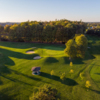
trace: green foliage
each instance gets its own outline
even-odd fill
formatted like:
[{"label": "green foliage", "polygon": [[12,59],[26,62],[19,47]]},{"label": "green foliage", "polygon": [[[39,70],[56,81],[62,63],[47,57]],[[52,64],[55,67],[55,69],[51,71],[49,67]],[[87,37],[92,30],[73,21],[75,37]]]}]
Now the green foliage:
[{"label": "green foliage", "polygon": [[67,46],[65,47],[71,46],[75,46],[75,41],[72,39],[70,39],[65,45]]},{"label": "green foliage", "polygon": [[30,100],[60,100],[60,95],[59,97],[57,89],[52,87],[49,85],[45,85],[41,88],[38,89],[40,90],[36,93],[32,93],[34,94],[30,97]]},{"label": "green foliage", "polygon": [[63,74],[62,72],[62,76],[61,74],[60,78],[63,82],[64,81],[66,77],[64,72]]},{"label": "green foliage", "polygon": [[98,26],[95,28],[99,28],[100,30],[100,25],[96,25]]},{"label": "green foliage", "polygon": [[1,30],[0,32],[4,32],[3,31],[8,33],[9,37],[9,40],[14,41],[23,41],[28,42],[26,41],[35,42],[44,42],[51,43],[58,42],[62,43],[60,42],[65,42],[74,37],[75,35],[75,33],[79,33],[79,30],[81,30],[77,28],[79,25],[81,29],[83,29],[85,24],[85,23],[75,22],[70,21],[63,19],[65,20],[59,20],[47,22],[40,22],[34,21],[28,22],[30,21],[19,23],[21,24],[8,25],[7,24],[4,28],[3,26],[4,30],[0,29]]},{"label": "green foliage", "polygon": [[73,66],[73,64],[74,63],[70,62],[70,66]]},{"label": "green foliage", "polygon": [[86,85],[85,83],[86,88],[89,88],[91,86],[90,81],[86,81]]},{"label": "green foliage", "polygon": [[76,44],[77,53],[77,57],[79,57],[84,58],[86,50],[87,50],[88,42],[87,38],[82,34],[81,35],[76,37],[75,40],[75,41],[77,45]]},{"label": "green foliage", "polygon": [[[89,40],[90,45],[92,46],[90,50],[87,51],[86,55],[87,55],[85,60],[82,61],[81,59],[73,59],[73,63],[74,73],[71,75],[69,72],[71,68],[70,68],[68,59],[66,58],[64,53],[63,50],[66,47],[63,45],[55,45],[31,43],[22,43],[6,42],[0,41],[0,53],[3,55],[0,55],[1,58],[0,61],[0,100],[28,100],[30,95],[34,92],[34,93],[37,92],[37,87],[43,86],[43,84],[48,83],[57,86],[57,90],[61,93],[61,100],[67,100],[65,99],[72,100],[99,100],[100,98],[100,88],[99,90],[100,84],[100,38],[98,37],[91,36],[87,35],[87,37]],[[33,56],[38,56],[34,54],[32,55],[28,55],[24,52],[31,49],[31,47],[36,47],[44,50],[43,56],[45,57],[44,59],[38,60],[32,60],[33,58]],[[31,71],[32,66],[40,66],[42,67],[42,71],[40,75],[38,76],[32,76]],[[60,80],[59,76],[61,73],[62,72],[66,72],[67,77],[65,82],[63,83],[60,82]],[[89,80],[92,87],[91,87],[88,92],[84,91],[87,90],[84,88],[85,84],[85,79],[88,79],[88,82]],[[59,62],[53,61],[51,63],[52,58],[48,60],[48,63],[46,60],[46,57],[48,57],[49,53],[53,53],[51,54],[54,55],[54,59],[57,59],[58,61]],[[78,76],[79,76],[80,72],[84,72],[85,76],[84,80],[82,82]],[[56,69],[54,71],[56,70],[55,75],[52,79],[50,76],[50,72],[52,69]],[[78,84],[79,85],[74,85],[75,83],[73,82],[77,82]],[[38,55],[37,49],[35,49],[35,50]],[[92,81],[91,79],[92,77]]]},{"label": "green foliage", "polygon": [[54,75],[54,70],[53,70],[49,73],[52,75]]},{"label": "green foliage", "polygon": [[9,33],[10,29],[10,25],[5,25],[4,27],[4,31]]},{"label": "green foliage", "polygon": [[4,30],[4,28],[1,24],[0,26],[0,32],[1,34]]},{"label": "green foliage", "polygon": [[81,35],[75,36],[75,40],[71,39],[65,44],[66,46],[65,50],[64,51],[67,56],[72,58],[77,56],[78,57],[84,58],[86,50],[87,50],[88,41],[86,37],[82,34]]},{"label": "green foliage", "polygon": [[80,76],[80,77],[82,81],[84,77],[84,73],[82,72],[81,71]]},{"label": "green foliage", "polygon": [[64,51],[67,56],[72,58],[76,56],[76,48],[75,41],[71,39],[72,40],[70,40],[66,43],[66,47]]},{"label": "green foliage", "polygon": [[69,73],[74,73],[74,70],[72,68]]}]

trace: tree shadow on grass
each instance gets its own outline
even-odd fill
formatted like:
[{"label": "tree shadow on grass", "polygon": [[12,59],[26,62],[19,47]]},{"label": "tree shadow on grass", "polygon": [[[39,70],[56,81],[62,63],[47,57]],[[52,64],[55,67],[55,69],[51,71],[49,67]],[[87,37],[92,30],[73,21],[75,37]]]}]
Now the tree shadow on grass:
[{"label": "tree shadow on grass", "polygon": [[49,46],[47,45],[42,48],[46,49],[53,50],[61,51],[65,49],[65,45],[61,44],[57,45],[58,44],[54,45],[52,44],[50,45],[49,43]]},{"label": "tree shadow on grass", "polygon": [[0,100],[13,100],[13,97],[9,96],[5,93],[4,92],[0,92]]},{"label": "tree shadow on grass", "polygon": [[[13,77],[9,77],[9,76],[7,76],[7,73],[10,74],[10,73],[15,73],[15,75],[20,75],[30,79],[29,79],[36,80],[36,81],[41,81],[41,79],[32,76],[28,76],[28,75],[19,72],[8,68],[6,68],[7,71],[5,72],[4,71],[2,73],[0,73],[0,76],[1,76],[7,79],[9,79],[10,81],[13,81],[13,82],[19,82],[23,84],[30,85],[32,86],[32,84],[29,84],[27,81],[26,82],[23,82],[22,80],[19,79],[17,79]],[[8,72],[7,72],[8,71]]]},{"label": "tree shadow on grass", "polygon": [[95,92],[98,94],[100,94],[100,91],[91,89],[88,89]]},{"label": "tree shadow on grass", "polygon": [[91,52],[86,52],[86,54],[84,58],[83,59],[83,60],[87,60],[93,59],[97,58],[90,53]]},{"label": "tree shadow on grass", "polygon": [[[36,54],[32,54],[28,55],[29,54],[24,54],[17,52],[12,51],[0,48],[0,52],[7,56],[8,58],[8,56],[17,58],[22,59],[26,59],[33,60],[33,57],[38,56],[40,55]],[[7,60],[8,60],[8,59],[7,58]]]},{"label": "tree shadow on grass", "polygon": [[37,78],[32,75],[30,76],[19,72],[14,70],[10,70],[13,72],[18,75],[20,75],[24,76],[33,80],[40,81],[42,80],[38,78]]},{"label": "tree shadow on grass", "polygon": [[6,75],[11,73],[11,71],[8,67],[3,65],[4,66],[0,67],[0,75],[5,74],[6,74]]},{"label": "tree shadow on grass", "polygon": [[[23,74],[19,72],[13,70],[9,68],[8,68],[7,64],[8,65],[12,66],[15,65],[14,61],[13,60],[9,58],[9,56],[22,59],[29,59],[33,60],[33,57],[38,55],[36,54],[29,55],[25,54],[24,54],[17,52],[12,51],[4,49],[1,49],[0,47],[0,53],[1,51],[0,58],[0,76],[1,76],[14,82],[22,82],[20,83],[31,85],[29,84],[28,83],[12,77],[10,77],[6,74],[10,74],[15,73],[17,75],[19,75],[24,76],[33,80],[40,81],[41,81],[41,80],[32,76],[29,76],[25,74]],[[2,80],[0,80],[0,84],[2,84]]]},{"label": "tree shadow on grass", "polygon": [[60,77],[53,75],[52,74],[52,78],[50,74],[43,72],[41,72],[40,76],[46,77],[47,78],[52,79],[56,81],[57,81],[62,82],[62,83],[63,84],[67,85],[72,86],[78,85],[79,84],[75,81],[69,78],[67,78],[63,81],[63,83],[62,80],[61,81]]},{"label": "tree shadow on grass", "polygon": [[4,84],[3,83],[0,78],[0,85]]},{"label": "tree shadow on grass", "polygon": [[57,58],[52,57],[47,57],[44,63],[55,63],[59,61],[56,59]]},{"label": "tree shadow on grass", "polygon": [[2,56],[0,58],[0,65],[1,63],[0,70],[0,75],[3,74],[10,74],[11,72],[11,70],[5,65],[10,65],[11,66],[15,65],[14,61],[7,56],[6,56],[2,54]]},{"label": "tree shadow on grass", "polygon": [[100,75],[100,73],[96,73],[94,74]]},{"label": "tree shadow on grass", "polygon": [[[81,60],[83,59],[77,58],[73,58],[72,60],[73,64],[83,64],[85,63]],[[64,63],[66,64],[70,64],[70,61],[68,57],[63,57],[64,59]]]}]

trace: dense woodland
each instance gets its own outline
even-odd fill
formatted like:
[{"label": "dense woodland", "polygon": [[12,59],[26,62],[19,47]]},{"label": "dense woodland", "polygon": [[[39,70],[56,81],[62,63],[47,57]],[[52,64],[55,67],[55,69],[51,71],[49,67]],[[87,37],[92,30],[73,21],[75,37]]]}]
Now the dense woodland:
[{"label": "dense woodland", "polygon": [[100,23],[99,22],[97,23],[88,23],[87,25],[86,34],[98,36],[100,37]]},{"label": "dense woodland", "polygon": [[0,40],[14,41],[21,42],[35,42],[52,43],[63,43],[67,41],[75,36],[75,34],[80,34],[84,33],[87,27],[87,24],[82,22],[83,21],[71,21],[64,19],[60,20],[46,22],[44,22],[38,21],[40,22],[34,21],[30,21],[32,22],[26,21],[28,22],[23,22],[19,24],[10,25],[0,26]]}]

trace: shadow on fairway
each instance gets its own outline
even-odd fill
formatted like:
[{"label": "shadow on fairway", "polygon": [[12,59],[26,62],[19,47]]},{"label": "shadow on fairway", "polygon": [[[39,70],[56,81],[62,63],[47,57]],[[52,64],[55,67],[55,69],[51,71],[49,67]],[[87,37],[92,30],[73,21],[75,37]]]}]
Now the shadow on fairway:
[{"label": "shadow on fairway", "polygon": [[0,67],[0,75],[3,74],[10,74],[11,72],[11,70],[5,65],[10,65],[11,66],[15,65],[14,61],[7,56],[6,56],[2,54],[2,56],[0,56],[0,62],[1,66]]},{"label": "shadow on fairway", "polygon": [[[83,64],[85,63],[81,60],[83,59],[77,58],[73,58],[72,60],[73,64]],[[63,57],[65,65],[66,64],[70,64],[70,61],[68,57]]]},{"label": "shadow on fairway", "polygon": [[92,89],[88,89],[90,90],[97,93],[98,94],[100,94],[100,91]]},{"label": "shadow on fairway", "polygon": [[96,73],[94,74],[100,75],[100,73]]},{"label": "shadow on fairway", "polygon": [[47,57],[45,61],[43,62],[46,63],[54,63],[59,62],[56,58],[52,57]]},{"label": "shadow on fairway", "polygon": [[[0,48],[0,52],[5,55],[8,56],[17,58],[22,59],[26,59],[33,60],[33,57],[38,56],[40,55],[36,54],[32,54],[28,55],[29,54],[24,54],[17,52],[12,51]],[[8,62],[8,59],[7,60]]]},{"label": "shadow on fairway", "polygon": [[4,84],[3,83],[0,78],[0,85]]},{"label": "shadow on fairway", "polygon": [[62,84],[66,84],[64,85],[74,86],[79,84],[75,81],[69,78],[66,78],[63,82],[60,78],[60,77],[53,75],[51,76],[50,74],[43,72],[41,72],[40,76],[41,76],[55,80],[63,83]]},{"label": "shadow on fairway", "polygon": [[[33,60],[33,57],[38,56],[38,54],[34,54],[30,55],[24,54],[17,52],[12,51],[0,48],[0,54],[1,52],[0,57],[0,65],[1,63],[0,68],[0,76],[4,77],[5,78],[10,80],[11,81],[16,82],[20,82],[22,84],[31,85],[31,87],[33,83],[29,84],[28,81],[22,80],[15,77],[17,76],[18,77],[17,75],[21,75],[23,78],[23,76],[30,79],[38,81],[41,81],[41,79],[33,77],[32,75],[29,76],[25,74],[18,72],[9,68],[8,68],[7,64],[8,65],[12,66],[16,64],[15,63],[10,57],[13,57],[21,59],[28,59]],[[11,73],[15,73],[16,76],[14,77],[13,76],[11,77],[7,74],[13,74]],[[2,79],[1,81],[0,79],[0,85],[4,84],[3,83]]]},{"label": "shadow on fairway", "polygon": [[[1,76],[5,78],[10,80],[11,81],[16,82],[20,82],[22,84],[31,85],[32,87],[33,83],[31,84],[28,83],[28,81],[23,80],[23,82],[21,78],[18,79],[13,77],[11,77],[6,74],[15,73],[15,77],[18,75],[22,76],[23,78],[23,76],[30,79],[38,81],[41,81],[41,79],[33,77],[32,75],[30,76],[27,75],[14,70],[10,69],[6,67],[6,72],[4,71],[3,70],[1,74],[0,72],[0,76]],[[2,82],[1,81],[1,83],[2,83]]]},{"label": "shadow on fairway", "polygon": [[13,97],[9,96],[5,93],[4,92],[0,92],[0,100],[13,100]]},{"label": "shadow on fairway", "polygon": [[38,43],[24,42],[12,42],[6,41],[8,42],[4,41],[1,41],[0,45],[3,46],[10,47],[11,48],[15,48],[24,49],[33,47],[37,47],[38,48],[39,47],[40,48],[54,50],[63,50],[65,47],[65,45],[63,44],[49,43]]}]

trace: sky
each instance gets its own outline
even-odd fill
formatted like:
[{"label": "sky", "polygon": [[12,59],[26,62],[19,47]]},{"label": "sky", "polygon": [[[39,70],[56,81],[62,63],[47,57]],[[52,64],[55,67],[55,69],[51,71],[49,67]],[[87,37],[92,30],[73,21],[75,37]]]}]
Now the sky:
[{"label": "sky", "polygon": [[18,22],[31,21],[51,21],[56,20],[65,19],[73,21],[78,21],[82,20],[84,22],[100,22],[100,0],[0,0],[0,22]]}]

